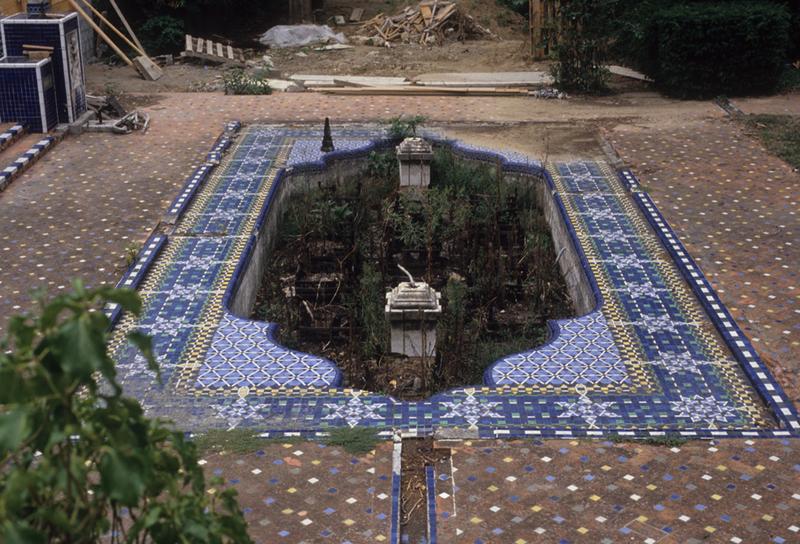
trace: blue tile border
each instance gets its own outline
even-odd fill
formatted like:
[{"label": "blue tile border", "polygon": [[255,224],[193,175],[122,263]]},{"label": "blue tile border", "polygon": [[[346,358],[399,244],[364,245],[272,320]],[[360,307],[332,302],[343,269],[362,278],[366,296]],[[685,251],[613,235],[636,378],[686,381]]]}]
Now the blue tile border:
[{"label": "blue tile border", "polygon": [[7,148],[14,142],[27,132],[27,128],[21,124],[17,124],[0,133],[0,152]]},{"label": "blue tile border", "polygon": [[[142,247],[134,261],[117,284],[115,288],[137,289],[146,275],[153,263],[160,253],[167,241],[168,237],[162,234],[152,234]],[[122,313],[122,310],[117,303],[110,303],[103,309],[109,319],[113,328]]]},{"label": "blue tile border", "polygon": [[18,158],[0,172],[0,191],[2,191],[17,177],[39,159],[60,141],[61,137],[47,136],[40,140]]},{"label": "blue tile border", "polygon": [[792,402],[786,395],[752,345],[750,341],[739,327],[710,283],[648,194],[642,190],[637,177],[629,170],[621,170],[619,176],[626,184],[638,206],[660,239],[717,329],[724,339],[762,399],[770,408],[783,425],[793,429],[795,433],[800,432],[800,419],[797,411]]},{"label": "blue tile border", "polygon": [[427,510],[428,544],[437,544],[438,540],[437,531],[436,491],[435,478],[435,470],[433,466],[427,465],[425,468],[426,483],[427,505]]},{"label": "blue tile border", "polygon": [[[165,385],[148,384],[131,351],[118,344],[115,353],[125,384],[155,415],[178,418],[191,430],[218,420],[229,426],[250,426],[274,436],[321,436],[328,427],[365,425],[390,435],[392,429],[419,436],[432,434],[441,428],[462,428],[482,437],[591,437],[616,436],[636,438],[679,436],[690,438],[798,436],[794,409],[785,409],[780,430],[758,418],[762,398],[771,411],[784,408],[765,395],[771,384],[761,386],[759,372],[749,372],[735,354],[736,336],[722,334],[730,349],[723,367],[681,367],[681,354],[693,357],[687,364],[708,365],[703,325],[720,327],[703,316],[709,311],[700,294],[683,286],[679,259],[651,249],[664,243],[655,225],[639,217],[642,195],[632,173],[618,175],[593,162],[559,163],[552,171],[518,154],[503,154],[432,136],[438,145],[448,146],[460,157],[489,162],[503,170],[542,177],[565,224],[595,296],[596,309],[580,318],[550,323],[553,336],[547,345],[502,359],[491,367],[500,374],[503,360],[511,364],[501,371],[514,378],[506,384],[490,373],[485,385],[453,389],[419,402],[404,402],[374,393],[337,388],[342,376],[332,361],[285,349],[274,341],[277,325],[238,318],[229,312],[230,303],[248,263],[278,187],[292,173],[322,170],[336,160],[366,156],[372,150],[391,147],[383,132],[370,128],[341,129],[334,134],[337,152],[320,154],[317,130],[254,126],[239,136],[233,153],[207,190],[203,185],[234,140],[228,129],[215,145],[201,180],[189,179],[174,214],[180,230],[165,243],[164,264],[146,284],[150,299],[139,328],[154,335],[165,364]],[[513,384],[522,372],[537,380],[536,364],[545,369],[547,348],[566,353],[567,393],[554,392],[536,383]],[[626,360],[643,359],[634,370],[638,376],[659,376],[647,390],[620,390],[629,368],[612,368],[622,348]],[[601,389],[589,391],[576,373],[575,352],[583,350],[591,357],[581,371]],[[657,291],[676,293],[693,301],[648,294],[659,280]],[[629,338],[605,337],[611,327],[625,327]],[[741,385],[726,374],[742,366]],[[657,266],[676,263],[668,279]],[[654,357],[677,355],[665,363]],[[201,380],[196,373],[201,367],[207,370]],[[638,289],[636,298],[625,290]],[[138,325],[127,320],[126,330]]]},{"label": "blue tile border", "polygon": [[173,201],[164,216],[164,223],[173,224],[177,222],[191,203],[197,191],[205,182],[219,164],[224,154],[230,147],[234,138],[238,133],[242,125],[238,122],[230,122],[225,125],[224,131],[217,139],[213,145],[211,151],[206,155],[206,159],[188,178],[180,192]]},{"label": "blue tile border", "polygon": [[401,522],[401,492],[402,450],[402,438],[398,435],[394,435],[394,440],[392,456],[392,468],[391,519],[389,544],[400,544],[401,540],[401,534],[400,530]]}]

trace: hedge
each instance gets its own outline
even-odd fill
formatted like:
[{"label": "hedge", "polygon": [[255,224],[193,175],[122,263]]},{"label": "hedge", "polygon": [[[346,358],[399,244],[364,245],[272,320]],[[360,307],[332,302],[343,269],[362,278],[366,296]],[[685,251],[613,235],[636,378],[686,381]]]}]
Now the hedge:
[{"label": "hedge", "polygon": [[785,7],[769,2],[741,2],[695,3],[669,6],[656,12],[644,39],[647,44],[646,54],[649,58],[642,67],[665,93],[681,98],[707,98],[722,94],[731,96],[764,93],[774,89],[785,64],[790,38],[791,17]]}]

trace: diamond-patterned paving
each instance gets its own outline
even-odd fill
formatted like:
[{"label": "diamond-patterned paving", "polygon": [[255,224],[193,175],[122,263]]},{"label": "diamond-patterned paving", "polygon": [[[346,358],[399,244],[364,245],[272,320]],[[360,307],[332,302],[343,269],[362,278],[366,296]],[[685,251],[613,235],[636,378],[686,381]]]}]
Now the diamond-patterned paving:
[{"label": "diamond-patterned paving", "polygon": [[[154,261],[140,289],[147,308],[139,322],[125,315],[120,322],[113,348],[126,389],[144,401],[151,414],[179,419],[188,430],[218,427],[252,426],[264,430],[320,430],[330,426],[363,425],[425,433],[445,426],[472,429],[484,436],[532,434],[594,434],[595,430],[631,431],[639,433],[687,432],[705,436],[786,435],[798,427],[796,412],[744,340],[633,175],[625,171],[620,178],[601,160],[552,164],[545,175],[540,164],[516,153],[504,155],[444,141],[466,158],[501,161],[505,170],[545,176],[582,256],[597,302],[596,310],[581,318],[559,322],[551,342],[542,348],[503,358],[490,370],[486,385],[454,390],[420,403],[401,402],[368,392],[337,389],[340,375],[331,361],[281,348],[272,338],[273,325],[254,323],[233,315],[227,305],[238,278],[240,261],[246,261],[276,185],[287,181],[285,166],[298,171],[323,168],[326,160],[367,154],[384,136],[378,128],[352,127],[334,132],[338,150],[324,158],[318,149],[320,130],[253,125],[236,134],[239,125],[230,124],[208,158],[212,166],[230,145],[221,165],[202,184],[190,179],[194,200],[178,212],[177,226]],[[117,339],[134,326],[153,336],[163,371],[164,384],[155,384],[132,349]]]},{"label": "diamond-patterned paving", "polygon": [[619,442],[544,441],[506,442],[491,441],[441,442],[438,446],[451,449],[448,461],[434,465],[438,541],[474,544],[551,542],[564,544],[583,543],[699,544],[705,542],[788,544],[800,540],[800,452],[797,440],[766,440],[712,443],[692,442],[683,444],[654,446]]}]

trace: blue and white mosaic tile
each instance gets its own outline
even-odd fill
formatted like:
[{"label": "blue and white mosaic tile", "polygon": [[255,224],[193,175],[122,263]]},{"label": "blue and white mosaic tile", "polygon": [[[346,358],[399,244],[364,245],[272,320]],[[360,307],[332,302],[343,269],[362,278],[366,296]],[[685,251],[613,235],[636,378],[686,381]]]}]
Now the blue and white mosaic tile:
[{"label": "blue and white mosaic tile", "polygon": [[[389,144],[383,131],[369,126],[334,130],[334,153],[320,152],[321,130],[275,126],[250,126],[237,136],[239,125],[230,125],[167,213],[177,228],[152,254],[147,275],[138,287],[146,303],[142,318],[121,317],[111,346],[127,391],[142,400],[150,414],[172,418],[187,430],[249,426],[271,434],[296,433],[313,435],[330,427],[358,425],[421,434],[455,426],[483,436],[596,436],[612,433],[629,436],[780,436],[800,434],[797,413],[731,318],[703,276],[630,171],[615,175],[606,164],[585,161],[547,166],[523,156],[475,148],[428,135],[465,158],[490,161],[507,171],[535,175],[548,184],[586,271],[598,305],[588,315],[552,323],[548,344],[502,358],[486,371],[483,384],[456,389],[419,402],[402,402],[380,394],[341,388],[341,375],[333,361],[287,349],[274,340],[276,324],[256,322],[234,315],[227,305],[253,250],[256,232],[269,213],[272,193],[295,172],[324,169],[332,160],[362,156]],[[162,371],[162,382],[156,381],[134,349],[123,342],[124,332],[137,328],[153,336]]]}]

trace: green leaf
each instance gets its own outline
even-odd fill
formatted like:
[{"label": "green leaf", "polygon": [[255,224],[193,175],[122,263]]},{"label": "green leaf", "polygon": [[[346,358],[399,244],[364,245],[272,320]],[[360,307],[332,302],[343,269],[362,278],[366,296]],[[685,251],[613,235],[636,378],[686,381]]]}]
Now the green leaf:
[{"label": "green leaf", "polygon": [[30,421],[27,411],[22,409],[17,409],[4,413],[0,414],[0,454],[10,451],[16,450],[30,433]]},{"label": "green leaf", "polygon": [[100,371],[106,373],[112,368],[106,353],[104,331],[94,327],[87,313],[64,322],[51,338],[54,355],[58,358],[61,366],[65,372],[84,381],[90,379],[93,372]]},{"label": "green leaf", "polygon": [[0,530],[0,542],[7,544],[45,544],[46,540],[44,535],[30,527],[26,524],[22,523],[15,524],[7,521]]},{"label": "green leaf", "polygon": [[124,288],[117,289],[115,288],[103,288],[98,291],[99,295],[107,301],[119,304],[124,310],[132,313],[137,316],[140,314],[142,307],[141,299],[135,290]]},{"label": "green leaf", "polygon": [[133,457],[123,457],[117,450],[108,450],[103,456],[100,463],[101,486],[110,499],[116,501],[125,506],[133,506],[137,504],[145,488],[141,463]]}]

